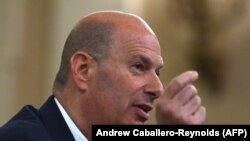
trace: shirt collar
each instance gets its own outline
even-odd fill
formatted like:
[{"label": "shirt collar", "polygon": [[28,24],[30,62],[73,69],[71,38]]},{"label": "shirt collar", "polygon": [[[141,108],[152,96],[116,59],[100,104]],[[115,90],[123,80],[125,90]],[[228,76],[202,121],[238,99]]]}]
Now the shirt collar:
[{"label": "shirt collar", "polygon": [[88,141],[87,139],[78,128],[69,116],[58,100],[57,101],[56,96],[54,99],[63,117],[71,132],[72,133],[75,140],[76,141]]}]

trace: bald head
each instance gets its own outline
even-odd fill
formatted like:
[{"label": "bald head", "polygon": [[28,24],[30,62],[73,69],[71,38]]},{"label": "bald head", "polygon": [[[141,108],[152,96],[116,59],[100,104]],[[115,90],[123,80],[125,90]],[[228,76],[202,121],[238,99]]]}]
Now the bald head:
[{"label": "bald head", "polygon": [[118,11],[98,11],[100,12],[95,12],[88,15],[81,19],[72,30],[69,35],[66,41],[63,51],[61,59],[61,63],[60,68],[57,74],[54,85],[54,90],[63,88],[66,84],[68,80],[70,72],[70,59],[72,55],[78,51],[83,51],[87,53],[98,61],[105,60],[108,56],[113,44],[112,43],[120,37],[116,36],[121,33],[126,33],[129,35],[132,33],[145,33],[155,35],[151,29],[144,20],[139,17],[135,15]]},{"label": "bald head", "polygon": [[119,30],[123,30],[120,28],[127,28],[125,29],[134,28],[136,27],[139,31],[139,29],[143,29],[148,31],[152,33],[150,34],[154,34],[153,32],[146,22],[140,17],[136,15],[129,13],[127,13],[119,11],[98,11],[100,12],[95,12],[88,15],[79,22],[79,24],[83,22],[84,21],[94,21],[96,20],[101,22],[105,22],[109,23],[110,22],[114,24],[115,26],[119,28]]}]

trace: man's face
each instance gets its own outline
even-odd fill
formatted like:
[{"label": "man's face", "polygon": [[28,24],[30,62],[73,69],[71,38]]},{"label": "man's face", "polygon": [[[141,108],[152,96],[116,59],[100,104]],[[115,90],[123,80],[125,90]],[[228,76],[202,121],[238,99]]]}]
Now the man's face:
[{"label": "man's face", "polygon": [[93,91],[92,107],[90,107],[93,113],[97,113],[94,118],[96,123],[118,124],[143,124],[149,117],[149,112],[153,107],[153,101],[161,95],[163,91],[163,87],[158,75],[163,63],[161,55],[159,43],[155,36],[150,34],[140,33],[131,35],[124,33],[112,44],[110,55],[107,60],[105,60],[98,64],[94,82],[89,91]]}]

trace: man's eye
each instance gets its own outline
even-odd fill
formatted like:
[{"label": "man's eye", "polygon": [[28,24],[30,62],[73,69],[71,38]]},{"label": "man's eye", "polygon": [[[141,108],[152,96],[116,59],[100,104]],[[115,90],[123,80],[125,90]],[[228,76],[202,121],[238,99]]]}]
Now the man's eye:
[{"label": "man's eye", "polygon": [[136,64],[132,66],[134,71],[138,73],[140,73],[144,71],[145,69],[144,65],[142,64]]},{"label": "man's eye", "polygon": [[160,71],[158,70],[156,70],[156,75],[159,76],[160,76]]}]

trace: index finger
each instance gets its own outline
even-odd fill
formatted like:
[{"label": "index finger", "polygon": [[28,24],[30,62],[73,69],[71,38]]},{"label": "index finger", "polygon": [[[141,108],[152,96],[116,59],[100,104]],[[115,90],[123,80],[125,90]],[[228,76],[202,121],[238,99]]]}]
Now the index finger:
[{"label": "index finger", "polygon": [[189,84],[193,83],[194,81],[198,79],[198,73],[195,71],[187,71],[179,75],[170,81],[166,89],[167,95],[168,97],[172,98],[180,91],[186,86]]}]

